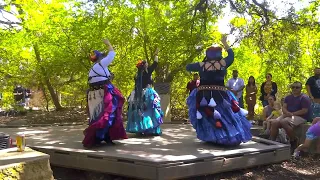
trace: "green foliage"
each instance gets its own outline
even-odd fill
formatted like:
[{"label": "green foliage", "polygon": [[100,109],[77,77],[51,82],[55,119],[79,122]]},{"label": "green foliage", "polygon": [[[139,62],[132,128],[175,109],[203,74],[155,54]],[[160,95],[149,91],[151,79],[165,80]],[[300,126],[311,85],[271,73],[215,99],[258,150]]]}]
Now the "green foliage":
[{"label": "green foliage", "polygon": [[[215,24],[222,12],[222,8],[226,5],[225,1],[189,1],[185,0],[177,1],[170,0],[166,1],[151,0],[147,1],[136,0],[124,1],[98,1],[85,3],[69,0],[43,1],[17,0],[5,7],[6,11],[18,10],[16,16],[22,23],[20,28],[0,29],[0,79],[2,84],[0,90],[6,92],[4,98],[6,103],[12,103],[10,94],[15,83],[19,83],[29,87],[43,87],[50,99],[54,98],[49,92],[50,86],[62,96],[62,106],[68,106],[83,105],[87,84],[87,75],[91,64],[87,56],[91,50],[107,50],[102,41],[106,36],[114,46],[117,53],[116,58],[109,68],[115,75],[114,83],[121,91],[126,98],[132,90],[134,85],[133,79],[136,72],[135,63],[142,58],[152,63],[154,50],[159,47],[159,65],[154,75],[156,82],[172,82],[172,106],[176,114],[179,110],[185,114],[186,84],[193,77],[185,71],[185,65],[192,62],[201,61],[204,55],[204,49],[214,43],[219,43],[220,35]],[[233,47],[235,54],[235,61],[228,71],[228,80],[233,69],[238,69],[240,77],[246,81],[251,75],[255,77],[259,87],[265,79],[265,75],[269,72],[273,74],[273,80],[279,85],[279,98],[289,93],[288,84],[297,80],[305,83],[307,77],[312,76],[312,69],[319,64],[320,50],[318,16],[318,1],[312,1],[308,7],[297,12],[293,9],[289,10],[285,18],[276,17],[271,11],[265,14],[269,19],[261,22],[261,12],[257,6],[251,5],[247,12],[252,15],[248,17],[240,14],[230,21],[233,31],[238,30],[243,38],[237,47]],[[246,1],[237,1],[238,13],[245,10]],[[39,50],[39,59],[37,59],[35,49],[36,45]]]}]

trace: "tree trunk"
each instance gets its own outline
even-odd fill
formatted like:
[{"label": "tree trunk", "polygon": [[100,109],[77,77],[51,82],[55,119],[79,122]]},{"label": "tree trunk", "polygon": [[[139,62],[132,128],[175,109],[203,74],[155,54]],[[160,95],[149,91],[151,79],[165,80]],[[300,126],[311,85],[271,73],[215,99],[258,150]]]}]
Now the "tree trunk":
[{"label": "tree trunk", "polygon": [[44,68],[41,64],[40,52],[39,51],[37,44],[35,44],[33,45],[36,57],[38,64],[39,65],[41,70],[42,76],[44,83],[47,87],[49,91],[51,98],[57,111],[61,110],[63,109],[59,101],[59,99],[48,77]]},{"label": "tree trunk", "polygon": [[41,81],[40,85],[41,83],[41,90],[43,93],[43,95],[46,101],[46,110],[49,111],[49,100],[46,93],[45,88],[43,83]]}]

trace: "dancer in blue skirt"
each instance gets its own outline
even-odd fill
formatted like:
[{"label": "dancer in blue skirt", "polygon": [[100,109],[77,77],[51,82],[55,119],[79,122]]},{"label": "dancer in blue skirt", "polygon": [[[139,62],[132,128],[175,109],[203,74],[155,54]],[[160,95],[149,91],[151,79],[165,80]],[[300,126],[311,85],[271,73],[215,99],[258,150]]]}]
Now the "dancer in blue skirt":
[{"label": "dancer in blue skirt", "polygon": [[196,131],[198,139],[206,142],[210,142],[221,145],[232,146],[236,146],[243,142],[251,140],[252,136],[250,131],[251,125],[245,116],[247,112],[243,109],[240,108],[237,99],[232,92],[227,89],[224,84],[224,80],[226,73],[226,69],[234,62],[234,53],[227,43],[227,36],[222,36],[222,42],[229,55],[225,58],[222,58],[222,48],[218,47],[211,47],[206,50],[206,56],[203,62],[188,64],[186,68],[188,71],[199,72],[200,76],[200,86],[192,91],[187,100],[187,104],[189,109],[189,118]]},{"label": "dancer in blue skirt", "polygon": [[160,126],[163,122],[163,112],[161,109],[160,101],[160,97],[156,91],[152,87],[153,82],[152,78],[152,74],[158,64],[158,48],[155,53],[155,58],[153,64],[149,67],[147,61],[139,61],[136,66],[138,70],[137,74],[135,78],[135,88],[132,92],[128,100],[129,105],[128,107],[128,111],[127,115],[128,119],[126,130],[127,132],[140,134],[151,135],[161,135],[162,133]]}]

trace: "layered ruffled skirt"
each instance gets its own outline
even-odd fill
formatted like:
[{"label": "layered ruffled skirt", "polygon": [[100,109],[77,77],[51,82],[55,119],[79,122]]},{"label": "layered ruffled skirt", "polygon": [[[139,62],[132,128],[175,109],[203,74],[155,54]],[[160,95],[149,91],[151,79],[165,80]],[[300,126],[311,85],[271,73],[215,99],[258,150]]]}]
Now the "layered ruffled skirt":
[{"label": "layered ruffled skirt", "polygon": [[110,83],[105,85],[101,85],[101,88],[89,90],[87,96],[88,100],[89,112],[89,126],[84,132],[85,136],[83,142],[82,142],[85,147],[90,147],[103,141],[110,142],[113,140],[126,139],[127,137],[123,124],[122,113],[122,109],[124,102],[124,98],[119,90]]},{"label": "layered ruffled skirt", "polygon": [[231,91],[227,91],[225,87],[217,86],[202,86],[197,89],[193,90],[187,100],[187,104],[189,109],[189,118],[191,123],[196,131],[198,139],[206,142],[210,142],[221,145],[231,146],[235,146],[240,144],[240,143],[249,141],[252,137],[250,130],[251,126],[252,126],[245,116],[246,114],[245,110],[241,109],[238,105],[237,99]]},{"label": "layered ruffled skirt", "polygon": [[132,92],[128,100],[129,105],[128,106],[128,111],[127,115],[128,119],[126,131],[132,133],[140,133],[152,135],[161,135],[162,133],[160,126],[163,122],[163,112],[161,109],[160,98],[157,92],[153,88],[149,87],[143,90],[141,102],[136,101],[139,98],[135,98],[135,91]]}]

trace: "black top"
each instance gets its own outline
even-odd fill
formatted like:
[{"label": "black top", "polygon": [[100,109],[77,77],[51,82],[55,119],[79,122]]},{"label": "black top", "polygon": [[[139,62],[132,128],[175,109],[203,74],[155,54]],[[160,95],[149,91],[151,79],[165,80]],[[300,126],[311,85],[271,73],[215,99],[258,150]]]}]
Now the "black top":
[{"label": "black top", "polygon": [[224,86],[224,80],[226,73],[227,68],[233,63],[234,59],[234,53],[233,51],[230,47],[227,51],[229,55],[225,58],[221,60],[201,63],[196,63],[188,64],[186,67],[187,71],[195,71],[199,72],[200,78],[200,86],[203,85],[213,85]]},{"label": "black top", "polygon": [[306,85],[309,85],[310,87],[311,94],[315,99],[319,99],[320,97],[320,77],[316,76],[313,76],[311,77],[307,80]]},{"label": "black top", "polygon": [[153,84],[152,75],[153,71],[154,71],[158,64],[158,62],[154,61],[152,65],[148,67],[148,70],[147,68],[148,71],[143,71],[142,74],[142,88],[146,88],[148,85],[149,84]]},{"label": "black top", "polygon": [[19,101],[23,99],[25,95],[25,88],[24,88],[21,86],[16,86],[13,91],[14,95],[14,97],[15,101]]},{"label": "black top", "polygon": [[[261,94],[260,99],[262,101],[266,100],[264,98],[267,94],[264,89],[266,82],[263,82],[260,89]],[[271,95],[275,97],[276,97],[277,89],[277,84],[274,82],[272,82],[272,87],[270,95]]]}]

